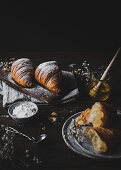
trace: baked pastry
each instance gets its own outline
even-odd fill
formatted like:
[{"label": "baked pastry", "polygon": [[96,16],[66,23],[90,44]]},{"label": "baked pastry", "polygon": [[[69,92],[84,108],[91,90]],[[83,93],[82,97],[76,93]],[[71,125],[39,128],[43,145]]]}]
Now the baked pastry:
[{"label": "baked pastry", "polygon": [[117,130],[111,129],[100,127],[91,127],[93,128],[87,127],[85,131],[85,134],[84,135],[90,139],[91,139],[93,146],[96,151],[100,153],[106,152],[110,150],[111,150],[111,148],[115,146],[120,141],[121,137],[121,135]]},{"label": "baked pastry", "polygon": [[86,122],[90,123],[88,122],[93,123],[91,124],[95,127],[109,127],[112,121],[116,115],[116,111],[114,107],[110,104],[108,104],[104,102],[96,102],[92,107],[90,111],[90,116],[89,114],[88,121]]},{"label": "baked pastry", "polygon": [[22,58],[17,60],[12,64],[11,69],[11,74],[13,79],[20,85],[24,87],[31,87],[32,85],[32,81],[34,74],[34,68],[32,62],[31,63],[30,59],[26,58]]},{"label": "baked pastry", "polygon": [[92,107],[90,110],[89,108],[87,109],[83,112],[82,113],[78,118],[77,116],[76,123],[79,126],[86,124],[91,124],[95,127],[109,127],[110,124],[113,119],[116,115],[116,111],[113,106],[104,102],[96,102]]},{"label": "baked pastry", "polygon": [[35,78],[37,81],[48,89],[56,93],[59,93],[60,91],[60,86],[61,74],[61,70],[60,70],[58,65],[56,61],[50,61],[42,63],[36,68],[35,73]]},{"label": "baked pastry", "polygon": [[76,126],[79,127],[84,125],[88,123],[87,122],[90,112],[90,108],[88,108],[80,114],[76,119]]}]

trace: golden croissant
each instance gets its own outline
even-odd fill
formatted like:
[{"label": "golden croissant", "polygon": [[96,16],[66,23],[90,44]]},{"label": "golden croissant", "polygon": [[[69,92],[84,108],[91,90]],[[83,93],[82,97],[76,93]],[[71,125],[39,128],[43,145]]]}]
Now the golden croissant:
[{"label": "golden croissant", "polygon": [[121,138],[121,135],[117,130],[111,129],[100,127],[91,127],[93,128],[87,127],[85,131],[85,134],[84,135],[90,139],[91,139],[94,149],[100,153],[106,152],[110,150],[111,150],[112,147],[116,146],[116,144],[118,144]]},{"label": "golden croissant", "polygon": [[58,65],[56,61],[49,61],[47,62],[42,63],[36,68],[35,73],[35,78],[37,81],[48,89],[56,93],[59,93],[60,91],[60,84],[61,76],[61,72]]},{"label": "golden croissant", "polygon": [[17,60],[12,64],[11,69],[11,74],[13,79],[20,85],[24,87],[31,87],[32,85],[32,81],[34,74],[34,69],[33,65],[30,60],[31,59],[26,58],[22,58]]},{"label": "golden croissant", "polygon": [[96,102],[92,107],[91,109],[89,108],[84,111],[80,114],[81,115],[77,117],[76,122],[77,126],[79,126],[87,124],[91,124],[95,127],[109,127],[112,121],[116,115],[116,111],[113,106],[104,102]]}]

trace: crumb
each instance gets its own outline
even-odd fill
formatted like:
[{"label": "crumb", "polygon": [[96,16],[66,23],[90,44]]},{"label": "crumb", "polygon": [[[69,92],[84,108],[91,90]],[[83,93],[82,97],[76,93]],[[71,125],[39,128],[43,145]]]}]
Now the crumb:
[{"label": "crumb", "polygon": [[53,112],[52,111],[51,116],[57,116],[57,113]]},{"label": "crumb", "polygon": [[47,128],[43,127],[42,126],[42,130],[45,130]]},{"label": "crumb", "polygon": [[51,122],[55,122],[56,120],[56,118],[54,117],[48,117],[48,118]]}]

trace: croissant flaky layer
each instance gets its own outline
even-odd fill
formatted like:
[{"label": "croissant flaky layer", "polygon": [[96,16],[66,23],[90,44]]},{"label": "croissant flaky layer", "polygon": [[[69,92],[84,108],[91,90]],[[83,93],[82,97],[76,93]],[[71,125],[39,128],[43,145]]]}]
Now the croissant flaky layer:
[{"label": "croissant flaky layer", "polygon": [[22,58],[17,60],[12,64],[11,69],[11,74],[13,79],[19,84],[24,87],[31,87],[32,85],[32,81],[34,73],[34,68],[32,62],[31,63],[30,59],[26,58]]},{"label": "croissant flaky layer", "polygon": [[91,139],[93,145],[95,150],[101,153],[109,151],[111,148],[116,146],[116,144],[118,144],[121,139],[121,135],[117,130],[111,129],[100,127],[91,127],[93,128],[87,127],[85,131],[85,136]]},{"label": "croissant flaky layer", "polygon": [[83,125],[88,124],[88,122],[87,124],[88,118],[90,114],[90,108],[88,108],[80,114],[77,118],[76,121],[76,125],[79,127]]},{"label": "croissant flaky layer", "polygon": [[61,76],[61,72],[58,65],[56,61],[49,61],[47,62],[42,63],[36,68],[35,73],[35,79],[41,84],[50,90],[56,93],[59,93],[60,91],[60,84]]},{"label": "croissant flaky layer", "polygon": [[95,127],[109,127],[112,121],[115,117],[116,116],[116,112],[115,108],[111,105],[104,102],[96,102],[92,107],[91,109],[89,108],[82,112],[80,116],[78,116],[76,120],[76,124],[79,126],[86,124],[91,124]]}]

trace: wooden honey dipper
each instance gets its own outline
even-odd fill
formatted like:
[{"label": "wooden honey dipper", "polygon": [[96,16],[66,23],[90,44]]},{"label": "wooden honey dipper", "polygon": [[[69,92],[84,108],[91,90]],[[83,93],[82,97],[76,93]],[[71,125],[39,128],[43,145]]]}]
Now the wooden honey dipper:
[{"label": "wooden honey dipper", "polygon": [[97,98],[98,94],[98,92],[102,83],[105,79],[111,67],[119,53],[121,49],[121,47],[120,47],[115,54],[108,66],[104,72],[102,76],[97,84],[98,85],[95,85],[93,89],[90,90],[89,95],[93,97],[93,98]]}]

